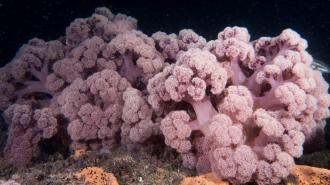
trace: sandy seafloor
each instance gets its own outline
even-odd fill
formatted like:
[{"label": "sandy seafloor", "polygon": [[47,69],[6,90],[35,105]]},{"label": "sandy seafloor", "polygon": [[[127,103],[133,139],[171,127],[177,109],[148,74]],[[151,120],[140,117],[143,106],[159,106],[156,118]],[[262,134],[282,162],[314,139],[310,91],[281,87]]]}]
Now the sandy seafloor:
[{"label": "sandy seafloor", "polygon": [[[54,153],[50,155],[41,155],[38,159],[34,159],[34,163],[26,167],[13,167],[6,164],[4,160],[0,157],[0,179],[4,180],[13,179],[23,185],[52,185],[75,184],[85,184],[83,179],[79,179],[74,175],[86,167],[99,167],[114,174],[120,185],[172,185],[179,184],[184,177],[197,175],[195,171],[183,167],[181,159],[175,151],[163,145],[158,145],[158,147],[153,146],[141,148],[139,151],[130,152],[121,147],[116,147],[109,153],[87,152],[78,157],[69,156],[65,158],[59,153]],[[305,146],[305,154],[299,159],[295,161],[298,164],[308,165],[330,169],[330,150],[326,148],[326,143],[323,136],[315,140],[307,146]]]}]

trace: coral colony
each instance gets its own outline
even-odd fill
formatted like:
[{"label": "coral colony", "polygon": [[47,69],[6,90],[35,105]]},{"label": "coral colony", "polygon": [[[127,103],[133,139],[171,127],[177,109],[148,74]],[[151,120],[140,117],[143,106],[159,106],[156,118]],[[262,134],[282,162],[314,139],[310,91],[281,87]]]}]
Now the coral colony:
[{"label": "coral colony", "polygon": [[321,73],[311,68],[313,58],[306,52],[307,42],[291,29],[287,29],[275,37],[262,37],[251,42],[247,28],[237,27],[228,27],[219,33],[216,39],[208,41],[190,29],[181,30],[178,35],[158,32],[149,37],[137,29],[137,19],[121,14],[114,15],[108,8],[97,8],[91,17],[75,19],[67,28],[65,37],[50,42],[35,38],[21,47],[12,61],[0,69],[0,107],[9,126],[8,139],[3,153],[7,162],[14,165],[25,165],[31,163],[39,148],[39,143],[56,135],[64,127],[64,132],[70,136],[72,150],[81,149],[99,151],[110,151],[117,142],[131,150],[144,146],[156,135],[181,155],[185,167],[197,169],[198,173],[214,172],[218,177],[232,182],[243,183],[254,181],[260,184],[271,184],[278,183],[289,174],[289,169],[295,165],[294,160],[302,155],[304,142],[310,138],[316,129],[323,128],[326,119],[329,115],[330,98],[327,92],[328,86]]}]

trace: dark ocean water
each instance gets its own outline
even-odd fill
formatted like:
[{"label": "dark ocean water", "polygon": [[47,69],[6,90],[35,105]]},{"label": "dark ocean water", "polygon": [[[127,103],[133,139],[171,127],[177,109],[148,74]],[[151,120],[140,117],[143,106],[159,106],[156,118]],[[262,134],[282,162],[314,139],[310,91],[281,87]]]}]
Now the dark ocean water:
[{"label": "dark ocean water", "polygon": [[183,28],[191,28],[208,39],[215,38],[218,32],[227,26],[231,26],[235,25],[247,27],[253,39],[263,36],[274,36],[280,33],[280,31],[286,28],[291,28],[295,30],[309,41],[309,51],[312,55],[320,60],[330,63],[330,0],[303,1],[287,0],[275,0],[261,1],[251,0],[193,1],[178,1],[115,0],[35,0],[31,1],[23,0],[0,0],[0,60],[1,64],[8,62],[14,55],[16,50],[29,39],[33,37],[38,37],[48,40],[55,39],[64,34],[65,28],[73,20],[78,17],[85,17],[90,16],[94,9],[99,6],[109,6],[114,13],[124,13],[132,16],[138,19],[139,29],[148,34],[161,30],[167,32],[177,32]]},{"label": "dark ocean water", "polygon": [[[76,18],[90,16],[96,7],[103,6],[109,7],[115,13],[123,13],[134,17],[138,19],[138,28],[149,35],[160,30],[169,33],[175,33],[184,28],[190,28],[207,39],[215,39],[218,32],[227,26],[240,26],[247,27],[253,39],[263,36],[277,36],[284,28],[292,28],[308,41],[309,45],[308,51],[316,58],[330,65],[330,0],[299,1],[291,0],[278,0],[258,1],[254,0],[196,1],[151,1],[106,0],[35,0],[31,1],[23,0],[0,0],[0,66],[10,61],[20,46],[28,41],[30,38],[37,37],[47,40],[53,40],[65,34],[65,28]],[[326,75],[327,80],[330,81],[330,76]]]}]

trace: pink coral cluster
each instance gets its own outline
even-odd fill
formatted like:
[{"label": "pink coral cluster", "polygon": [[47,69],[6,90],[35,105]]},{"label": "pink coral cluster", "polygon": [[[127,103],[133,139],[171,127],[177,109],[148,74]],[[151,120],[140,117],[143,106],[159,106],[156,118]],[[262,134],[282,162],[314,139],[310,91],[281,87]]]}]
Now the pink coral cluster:
[{"label": "pink coral cluster", "polygon": [[221,178],[237,183],[244,183],[255,181],[259,184],[276,184],[289,175],[289,169],[295,165],[294,160],[302,155],[304,141],[311,137],[316,129],[323,128],[325,120],[329,115],[330,98],[328,92],[328,85],[320,72],[310,68],[314,59],[306,52],[307,42],[291,29],[286,29],[277,37],[264,37],[251,41],[247,29],[239,27],[228,27],[219,33],[216,40],[207,41],[192,30],[188,29],[181,30],[178,35],[158,32],[149,37],[140,31],[136,30],[137,22],[134,18],[120,14],[114,15],[108,8],[97,8],[91,17],[75,20],[67,29],[64,40],[47,42],[35,38],[21,48],[12,62],[0,69],[0,107],[4,112],[4,117],[10,126],[8,139],[4,154],[10,164],[23,165],[30,162],[38,149],[38,144],[41,140],[51,138],[59,132],[58,127],[66,127],[65,132],[70,136],[72,149],[111,150],[115,143],[120,143],[130,149],[136,149],[144,145],[155,136],[163,136],[165,143],[180,153],[185,167],[197,169],[200,173],[212,171]]},{"label": "pink coral cluster", "polygon": [[312,58],[305,50],[307,46],[306,42],[295,32],[289,29],[283,31],[277,38],[261,38],[252,42],[249,41],[250,36],[245,28],[235,27],[227,27],[224,31],[220,32],[217,40],[209,41],[203,49],[192,48],[177,55],[176,62],[165,68],[162,73],[156,75],[149,82],[149,102],[156,110],[176,102],[184,101],[192,107],[181,110],[171,110],[161,122],[161,130],[165,137],[165,142],[179,152],[183,158],[184,165],[188,167],[196,167],[199,172],[213,171],[220,177],[234,182],[243,183],[249,182],[252,178],[260,184],[273,184],[278,183],[289,174],[289,170],[294,164],[293,157],[301,157],[303,150],[303,144],[306,138],[310,137],[314,130],[323,127],[324,120],[329,114],[328,108],[330,101],[327,84],[321,77],[320,72],[311,69]]},{"label": "pink coral cluster", "polygon": [[32,159],[33,155],[38,151],[38,144],[41,139],[47,139],[53,137],[57,132],[57,120],[54,116],[53,112],[50,108],[36,109],[34,111],[31,105],[23,105],[15,104],[8,107],[4,113],[6,120],[10,125],[10,131],[8,137],[7,144],[4,150],[4,154],[5,158],[9,163],[16,164],[22,164],[29,163]]}]

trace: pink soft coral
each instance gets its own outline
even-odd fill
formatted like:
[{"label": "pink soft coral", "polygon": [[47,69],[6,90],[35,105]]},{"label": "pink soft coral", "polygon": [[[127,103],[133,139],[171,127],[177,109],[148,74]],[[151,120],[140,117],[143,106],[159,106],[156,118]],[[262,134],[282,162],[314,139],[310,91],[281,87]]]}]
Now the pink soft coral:
[{"label": "pink soft coral", "polygon": [[[170,113],[161,121],[161,129],[166,139],[166,143],[181,153],[184,165],[190,168],[196,166],[198,171],[205,172],[212,169],[219,176],[235,182],[245,183],[254,178],[259,184],[276,183],[288,175],[289,169],[294,165],[293,157],[300,157],[303,150],[302,146],[306,138],[310,136],[317,127],[322,127],[323,120],[328,116],[329,98],[327,91],[328,87],[318,72],[313,71],[310,66],[311,58],[306,51],[306,41],[300,38],[298,34],[289,29],[283,31],[280,36],[273,38],[262,38],[253,42],[249,41],[250,37],[246,29],[237,27],[227,28],[219,34],[217,40],[209,42],[204,48],[207,52],[196,49],[190,49],[185,52],[178,52],[175,63],[165,68],[162,73],[157,74],[149,81],[148,90],[150,94],[148,100],[155,109],[161,109],[182,101],[190,104],[191,108]],[[202,144],[197,145],[192,141],[196,139],[194,132],[202,132]],[[158,38],[165,39],[164,35],[158,34]],[[249,154],[245,159],[242,155],[243,153]],[[216,79],[216,85],[211,84]],[[255,165],[259,161],[261,165]]]},{"label": "pink soft coral", "polygon": [[54,116],[51,109],[47,108],[33,110],[30,105],[20,105],[14,104],[9,107],[4,113],[5,118],[10,125],[8,140],[5,147],[4,152],[5,157],[8,162],[17,165],[25,165],[31,162],[33,156],[38,150],[38,144],[42,138],[46,139],[50,138],[56,134],[58,125],[57,120]]},{"label": "pink soft coral", "polygon": [[[41,104],[45,104],[49,105],[51,103],[50,99],[56,95],[48,89],[48,86],[54,86],[54,82],[47,82],[46,78],[50,72],[49,70],[56,60],[58,60],[64,57],[64,46],[58,41],[52,41],[46,42],[40,39],[36,38],[32,39],[19,50],[12,62],[1,68],[0,83],[0,103],[1,111],[8,107],[10,103],[17,102],[23,103],[29,101],[33,98]],[[39,98],[41,94],[43,98]]]},{"label": "pink soft coral", "polygon": [[30,163],[40,141],[51,138],[67,125],[66,131],[72,140],[72,149],[84,148],[109,150],[115,143],[120,143],[130,149],[136,149],[150,143],[156,136],[163,135],[165,143],[179,152],[186,167],[196,168],[199,173],[214,172],[220,177],[235,183],[246,183],[253,180],[260,184],[276,184],[289,175],[290,168],[294,167],[294,159],[302,155],[304,141],[312,137],[316,130],[322,128],[329,113],[330,97],[328,93],[328,84],[323,78],[321,72],[312,69],[311,65],[313,60],[306,50],[307,42],[291,29],[284,30],[278,37],[263,37],[251,42],[247,28],[237,27],[228,27],[219,33],[217,39],[208,41],[190,29],[183,29],[177,34],[155,33],[150,37],[137,30],[137,22],[134,18],[121,14],[114,15],[108,8],[97,8],[91,17],[77,19],[70,24],[63,39],[46,42],[40,39],[32,39],[19,50],[12,62],[0,69],[0,108],[9,124],[9,135],[4,154],[9,163],[22,165]]},{"label": "pink soft coral", "polygon": [[105,48],[103,52],[103,56],[108,60],[113,61],[116,65],[118,69],[119,74],[127,79],[134,87],[139,87],[139,83],[147,84],[147,80],[162,69],[164,65],[164,61],[160,53],[156,50],[154,40],[146,35],[139,31],[133,30],[117,35]]},{"label": "pink soft coral", "polygon": [[104,7],[100,7],[95,9],[95,13],[91,17],[85,18],[79,18],[73,21],[70,25],[66,30],[66,43],[69,48],[73,48],[80,44],[83,41],[88,38],[95,36],[101,37],[104,40],[109,41],[115,36],[126,31],[134,29],[137,27],[137,20],[131,17],[121,14],[114,15],[109,9]]},{"label": "pink soft coral", "polygon": [[157,32],[152,35],[152,36],[156,43],[156,46],[160,51],[163,55],[165,59],[170,62],[170,63],[175,61],[172,60],[175,60],[178,54],[183,51],[186,51],[191,48],[197,48],[202,49],[206,44],[206,39],[201,36],[200,36],[192,30],[190,29],[184,29],[180,31],[178,35],[171,33],[173,34],[167,34],[163,32]]},{"label": "pink soft coral", "polygon": [[[80,146],[84,144],[90,145],[101,144],[106,150],[116,141],[122,122],[120,118],[122,114],[122,106],[123,102],[122,95],[125,90],[130,86],[129,82],[124,78],[120,77],[118,73],[109,69],[107,69],[100,72],[95,73],[86,80],[76,79],[58,98],[58,102],[61,108],[61,112],[70,120],[68,127],[68,132],[74,142],[73,146]],[[100,142],[96,142],[98,139]]]},{"label": "pink soft coral", "polygon": [[159,135],[159,124],[154,122],[152,119],[153,112],[150,105],[148,104],[146,99],[139,90],[130,87],[123,93],[123,97],[124,103],[122,117],[123,123],[121,127],[121,143],[125,145],[130,149],[135,149],[145,142],[150,138],[155,135]]}]

